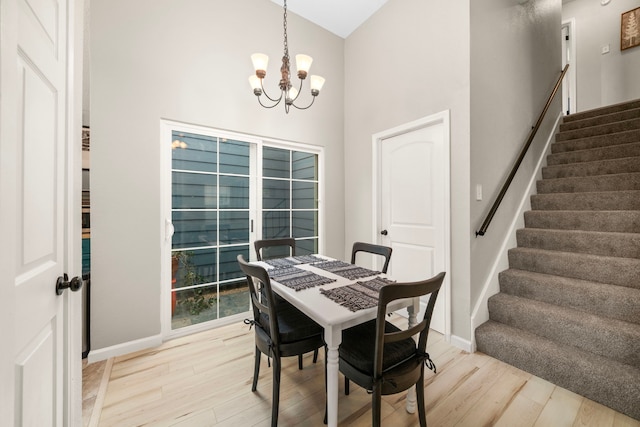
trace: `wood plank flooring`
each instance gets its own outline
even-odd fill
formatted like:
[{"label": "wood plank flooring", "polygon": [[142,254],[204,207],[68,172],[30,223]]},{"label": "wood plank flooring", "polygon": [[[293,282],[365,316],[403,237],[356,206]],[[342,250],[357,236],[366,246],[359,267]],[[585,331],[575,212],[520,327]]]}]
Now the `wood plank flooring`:
[{"label": "wood plank flooring", "polygon": [[[98,404],[91,408],[90,396],[86,402],[85,426],[140,426],[225,427],[270,426],[272,371],[263,355],[257,392],[251,393],[254,349],[254,331],[239,323],[173,340],[158,347],[115,358],[103,364],[103,374],[94,372],[83,383],[86,390],[104,390],[92,398]],[[640,422],[481,353],[470,354],[447,344],[441,335],[431,332],[427,349],[437,366],[437,375],[426,369],[425,392],[428,425],[432,427],[460,426],[551,427],[561,426],[640,427]],[[324,356],[321,351],[318,363],[312,364],[312,352],[305,356],[303,371],[297,369],[297,358],[284,358],[281,384],[279,426],[323,426],[325,396],[323,368]],[[350,395],[345,397],[341,383],[339,407],[340,426],[369,426],[371,422],[370,395],[352,383]],[[383,397],[382,415],[384,426],[402,427],[419,426],[417,414],[409,414],[404,410],[406,393]],[[84,370],[101,371],[89,365]],[[392,321],[406,321],[397,315]]]}]

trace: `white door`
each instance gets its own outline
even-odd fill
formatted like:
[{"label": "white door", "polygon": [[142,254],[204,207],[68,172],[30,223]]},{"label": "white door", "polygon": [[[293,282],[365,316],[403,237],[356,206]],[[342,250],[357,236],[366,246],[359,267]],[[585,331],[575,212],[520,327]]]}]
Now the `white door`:
[{"label": "white door", "polygon": [[572,114],[577,111],[576,80],[576,65],[575,55],[576,49],[575,30],[575,19],[562,22],[561,32],[562,42],[562,70],[568,64],[569,68],[562,83],[562,110],[565,115]]},{"label": "white door", "polygon": [[[378,165],[379,195],[378,199],[379,219],[379,242],[393,248],[389,274],[400,281],[413,281],[432,277],[442,271],[448,272],[446,283],[439,293],[431,325],[432,329],[448,335],[449,299],[448,285],[450,276],[449,265],[449,147],[448,111],[388,132],[377,135],[379,158]],[[424,311],[426,302],[420,305]]]},{"label": "white door", "polygon": [[[0,424],[14,426],[60,426],[81,424],[81,370],[80,293],[65,292],[59,297],[55,290],[56,280],[66,272],[72,277],[80,274],[80,129],[80,100],[74,93],[73,76],[80,82],[78,57],[72,54],[81,44],[74,44],[74,31],[81,30],[82,9],[76,11],[74,0],[1,0],[0,7],[0,163],[0,222],[2,229],[0,268],[0,316],[2,347],[0,359]],[[74,13],[79,13],[80,23],[75,20]]]}]

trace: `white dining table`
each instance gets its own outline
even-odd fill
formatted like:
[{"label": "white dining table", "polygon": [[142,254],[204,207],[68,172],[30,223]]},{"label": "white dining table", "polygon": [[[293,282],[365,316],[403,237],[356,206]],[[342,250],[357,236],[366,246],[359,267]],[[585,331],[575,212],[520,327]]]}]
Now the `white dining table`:
[{"label": "white dining table", "polygon": [[[273,290],[324,328],[324,339],[327,346],[327,426],[334,427],[338,425],[339,369],[339,356],[338,349],[342,340],[342,330],[368,321],[377,317],[377,307],[352,311],[342,306],[320,293],[320,289],[330,289],[355,283],[357,280],[350,280],[327,271],[315,267],[311,264],[299,264],[294,267],[313,272],[325,277],[337,280],[331,283],[297,291],[272,279],[271,284]],[[409,326],[416,325],[416,315],[419,310],[419,298],[397,301],[388,307],[389,311],[394,311],[407,308]],[[416,408],[415,388],[411,388],[408,393],[406,406],[407,412],[414,413]],[[274,267],[264,262],[255,261],[254,263],[262,266],[268,270]],[[393,279],[381,273],[367,278],[361,278],[357,281],[364,281],[378,276]],[[332,261],[336,259],[319,255],[315,256]]]}]

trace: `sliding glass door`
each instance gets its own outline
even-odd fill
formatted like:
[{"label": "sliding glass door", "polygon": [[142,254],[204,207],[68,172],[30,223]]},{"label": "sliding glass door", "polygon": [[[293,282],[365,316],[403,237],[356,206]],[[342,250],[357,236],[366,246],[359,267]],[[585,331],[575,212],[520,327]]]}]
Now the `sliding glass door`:
[{"label": "sliding glass door", "polygon": [[236,256],[241,252],[246,258],[249,254],[250,176],[250,144],[242,141],[226,140],[218,137],[174,131],[172,135],[172,202],[171,213],[174,230],[172,241],[172,297],[171,304],[172,330],[247,311],[246,285],[237,265]]},{"label": "sliding glass door", "polygon": [[171,223],[174,231],[170,241],[171,251],[170,329],[173,331],[246,313],[250,308],[250,301],[245,279],[238,268],[236,258],[239,253],[247,259],[253,258],[253,240],[265,238],[295,237],[297,254],[317,253],[319,245],[319,152],[290,147],[280,147],[260,140],[238,137],[221,136],[211,129],[191,127],[187,130],[177,125],[169,128],[171,135]]}]

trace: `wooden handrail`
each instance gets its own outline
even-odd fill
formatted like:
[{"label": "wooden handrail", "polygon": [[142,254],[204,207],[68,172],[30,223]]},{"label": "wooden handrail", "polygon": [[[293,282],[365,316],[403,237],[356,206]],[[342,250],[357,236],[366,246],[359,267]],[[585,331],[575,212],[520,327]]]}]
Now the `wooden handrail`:
[{"label": "wooden handrail", "polygon": [[521,150],[519,155],[494,202],[479,230],[475,233],[476,237],[484,235],[489,225],[508,189],[534,138],[543,120],[545,115],[551,104],[556,94],[569,67],[569,64],[566,64],[557,81],[552,92],[549,97],[535,125],[532,129],[526,142]]}]

